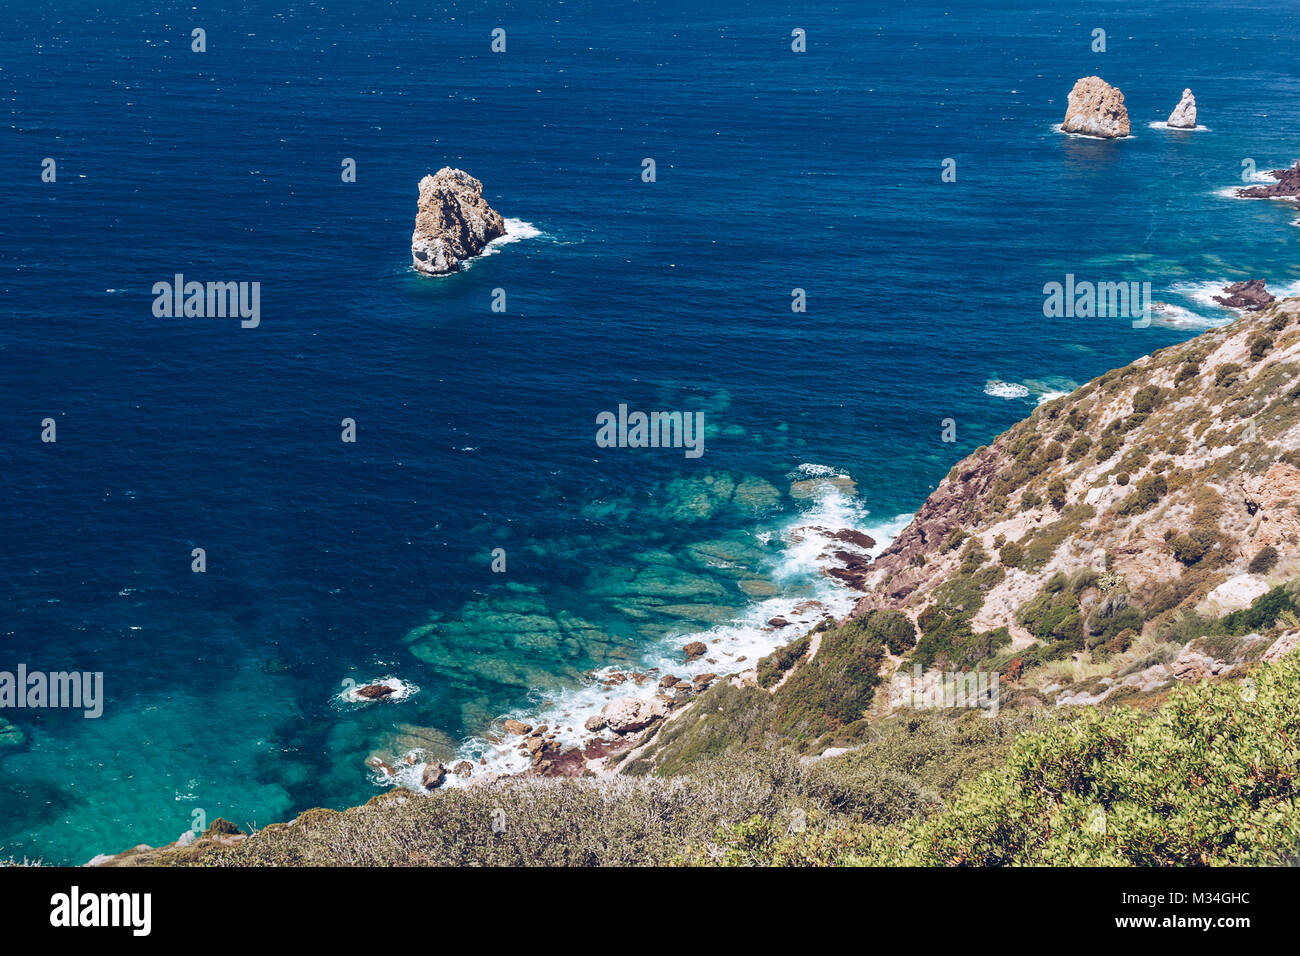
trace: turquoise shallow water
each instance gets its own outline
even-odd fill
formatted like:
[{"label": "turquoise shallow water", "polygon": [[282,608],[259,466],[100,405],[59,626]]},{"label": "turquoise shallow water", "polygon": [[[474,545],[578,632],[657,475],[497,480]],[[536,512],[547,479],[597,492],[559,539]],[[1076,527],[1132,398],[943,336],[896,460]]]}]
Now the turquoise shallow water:
[{"label": "turquoise shallow water", "polygon": [[[6,582],[0,666],[103,671],[108,701],[98,721],[63,711],[5,712],[27,739],[0,754],[0,853],[79,863],[98,852],[175,839],[200,815],[263,825],[316,805],[349,806],[377,792],[366,757],[462,747],[506,713],[582,714],[591,668],[649,666],[705,631],[736,659],[773,602],[845,600],[820,573],[817,542],[785,533],[803,524],[847,524],[887,534],[965,454],[1029,412],[1037,400],[1229,317],[1204,302],[1215,282],[1262,275],[1277,289],[1300,283],[1293,209],[1223,197],[1250,157],[1262,170],[1297,159],[1296,13],[1242,5],[995,3],[974,14],[937,4],[821,6],[584,3],[366,7],[327,0],[278,13],[72,2],[52,11],[15,6],[0,45],[5,154],[23,174],[1,180],[0,415],[0,568]],[[443,281],[412,275],[408,252],[418,177],[447,163],[470,170],[502,214],[537,231]],[[1148,281],[1182,326],[1135,329],[1123,319],[1044,320],[1041,287],[1069,273],[1096,281]],[[151,284],[174,275],[262,283],[262,325],[153,318]],[[624,402],[633,408],[704,411],[706,454],[596,447],[595,416]],[[1119,144],[1068,138],[1056,132],[1073,79],[1096,72],[1125,90],[1136,136]],[[345,682],[388,677],[417,688],[402,700],[363,706],[340,698]],[[1189,85],[1208,130],[1187,135],[1155,130]],[[851,477],[854,487],[805,497],[793,485],[826,471]],[[1023,386],[1023,398],[987,395],[990,379]],[[189,52],[191,26],[208,30],[208,53]],[[507,28],[508,53],[490,53],[490,30]],[[356,445],[338,441],[342,417],[358,421]],[[44,417],[58,421],[57,445],[38,442]],[[789,52],[794,26],[808,30],[808,53]],[[1089,50],[1094,25],[1108,29],[1107,53]],[[339,181],[341,158],[357,159],[357,183]],[[207,549],[208,571],[190,573],[191,548]],[[45,156],[58,159],[58,182],[39,182]],[[508,290],[508,312],[489,311],[494,288]],[[807,290],[808,312],[790,312],[793,288]],[[658,182],[640,182],[644,157],[656,159]],[[957,182],[939,181],[944,158],[957,160]],[[940,441],[943,418],[957,421],[957,442]],[[489,567],[496,547],[508,553],[506,574]]]}]

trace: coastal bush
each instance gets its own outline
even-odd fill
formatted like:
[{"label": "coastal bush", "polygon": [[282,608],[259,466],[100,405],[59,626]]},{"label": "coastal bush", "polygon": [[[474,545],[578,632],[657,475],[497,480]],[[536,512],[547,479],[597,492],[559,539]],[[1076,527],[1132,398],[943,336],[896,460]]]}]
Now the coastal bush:
[{"label": "coastal bush", "polygon": [[1262,333],[1255,333],[1249,340],[1250,357],[1252,361],[1258,361],[1263,358],[1274,345],[1274,341],[1273,337]]},{"label": "coastal bush", "polygon": [[1167,492],[1167,485],[1164,477],[1159,474],[1149,474],[1139,479],[1135,487],[1135,491],[1119,505],[1119,513],[1123,515],[1130,515],[1142,513],[1153,507]]},{"label": "coastal bush", "polygon": [[862,620],[863,625],[869,636],[882,642],[893,655],[898,656],[915,646],[917,639],[916,627],[906,613],[892,609],[878,609],[869,612]]},{"label": "coastal bush", "polygon": [[1017,615],[1017,621],[1039,640],[1048,643],[1064,642],[1074,649],[1081,649],[1083,635],[1082,618],[1076,596],[1070,590],[1054,593],[1045,590],[1022,606]]},{"label": "coastal bush", "polygon": [[1047,500],[1056,510],[1060,511],[1065,505],[1067,491],[1065,482],[1062,476],[1058,475],[1051,479],[1047,487]]},{"label": "coastal bush", "polygon": [[967,576],[973,574],[988,560],[988,556],[977,539],[973,539],[968,542],[962,556],[962,560],[957,573]]},{"label": "coastal bush", "polygon": [[1004,544],[999,552],[999,559],[1001,564],[1009,568],[1013,568],[1018,566],[1024,555],[1024,549],[1022,545],[1017,542],[1012,541]]},{"label": "coastal bush", "polygon": [[817,655],[794,672],[774,696],[774,727],[782,735],[802,738],[815,737],[830,729],[859,719],[873,701],[876,687],[881,683],[879,670],[884,660],[884,642],[857,618],[823,634]]},{"label": "coastal bush", "polygon": [[1236,363],[1224,363],[1217,367],[1215,377],[1215,387],[1226,388],[1236,383],[1242,370],[1242,366]]},{"label": "coastal bush", "polygon": [[1098,463],[1108,461],[1123,446],[1123,437],[1117,429],[1109,428],[1102,436],[1096,446],[1096,459]]},{"label": "coastal bush", "polygon": [[1070,463],[1077,462],[1087,455],[1091,449],[1092,445],[1091,440],[1085,435],[1081,435],[1072,442],[1069,447],[1067,453],[1067,458]]},{"label": "coastal bush", "polygon": [[1189,380],[1197,377],[1200,373],[1200,361],[1189,359],[1179,369],[1175,376],[1175,385],[1180,386]]},{"label": "coastal bush", "polygon": [[901,829],[867,831],[858,852],[844,862],[923,865],[1110,865],[1177,866],[1214,864],[1257,865],[1294,863],[1300,841],[1300,813],[1296,805],[1294,740],[1300,731],[1300,714],[1291,704],[1300,690],[1300,659],[1286,658],[1278,667],[1265,667],[1257,674],[1251,694],[1235,683],[1209,683],[1180,687],[1152,718],[1124,707],[1105,712],[1085,710],[1069,723],[1019,738],[1004,765],[962,791],[949,810]]},{"label": "coastal bush", "polygon": [[811,635],[806,634],[800,638],[775,650],[758,662],[756,669],[759,685],[768,689],[773,685],[805,655],[811,642]]},{"label": "coastal bush", "polygon": [[[957,794],[946,806],[895,825],[866,822],[830,827],[818,820],[803,833],[771,833],[759,852],[742,858],[748,866],[797,861],[807,865],[929,866],[1080,865],[1130,866],[1293,865],[1300,861],[1300,809],[1296,797],[1294,741],[1300,733],[1300,713],[1292,704],[1300,692],[1300,657],[1292,655],[1275,665],[1262,665],[1248,687],[1229,681],[1181,685],[1154,713],[1119,706],[1105,711],[1085,708],[1022,733],[1012,742],[1004,763],[959,786]],[[725,847],[738,838],[729,827],[716,838]]]},{"label": "coastal bush", "polygon": [[[1144,621],[1143,613],[1137,608],[1126,604],[1117,607],[1103,603],[1098,611],[1093,611],[1088,620],[1086,646],[1092,650],[1105,646],[1108,652],[1114,652],[1116,648],[1115,640],[1120,634],[1127,633],[1132,636],[1141,631]],[[1126,649],[1131,641],[1131,637],[1119,649]]]},{"label": "coastal bush", "polygon": [[1135,392],[1132,401],[1132,406],[1134,413],[1145,415],[1154,411],[1161,401],[1161,388],[1156,385],[1147,385]]},{"label": "coastal bush", "polygon": [[1214,534],[1204,530],[1195,530],[1188,532],[1183,532],[1174,536],[1170,543],[1170,549],[1176,560],[1185,565],[1193,565],[1200,561],[1208,554],[1215,544],[1216,538]]},{"label": "coastal bush", "polygon": [[1275,547],[1269,544],[1258,551],[1249,563],[1248,568],[1249,574],[1264,575],[1270,572],[1278,563],[1279,555]]},{"label": "coastal bush", "polygon": [[1300,612],[1300,578],[1284,584],[1276,586],[1255,600],[1250,607],[1232,612],[1217,619],[1205,618],[1192,612],[1185,612],[1164,624],[1160,636],[1166,641],[1182,644],[1209,637],[1241,637],[1251,633],[1265,633]]},{"label": "coastal bush", "polygon": [[1019,566],[1026,571],[1036,571],[1045,566],[1068,536],[1079,530],[1084,522],[1090,519],[1095,513],[1095,509],[1087,504],[1066,505],[1062,510],[1059,519],[1027,535],[1021,541],[1025,548],[1025,554]]}]

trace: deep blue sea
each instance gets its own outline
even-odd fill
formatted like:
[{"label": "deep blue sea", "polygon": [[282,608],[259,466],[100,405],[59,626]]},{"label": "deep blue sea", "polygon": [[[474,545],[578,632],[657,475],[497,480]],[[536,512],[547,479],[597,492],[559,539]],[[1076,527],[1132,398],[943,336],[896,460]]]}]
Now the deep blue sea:
[{"label": "deep blue sea", "polygon": [[[574,2],[218,3],[4,2],[0,68],[0,669],[103,672],[106,703],[98,720],[67,710],[0,709],[24,740],[0,752],[0,855],[64,863],[176,838],[201,819],[265,826],[314,806],[354,806],[387,785],[365,760],[415,753],[493,756],[479,741],[506,714],[575,717],[599,694],[587,671],[671,664],[691,636],[719,637],[720,670],[762,651],[768,612],[811,598],[836,611],[852,596],[822,575],[817,550],[790,529],[819,523],[868,529],[883,543],[958,459],[1029,413],[1037,401],[1231,317],[1206,300],[1223,281],[1263,276],[1274,289],[1300,290],[1295,208],[1225,197],[1251,158],[1261,172],[1300,157],[1296,2],[986,3]],[[419,178],[448,164],[473,174],[514,238],[447,279],[416,276],[409,253]],[[1122,319],[1044,319],[1042,286],[1070,274],[1097,281],[1148,281],[1170,309],[1149,329]],[[595,416],[618,407],[705,412],[706,450],[597,448]],[[155,318],[152,286],[179,273],[194,281],[261,282],[261,326],[247,330],[234,318]],[[1096,73],[1125,91],[1134,137],[1111,143],[1057,133],[1074,79]],[[1190,134],[1157,129],[1188,86],[1206,128]],[[402,699],[355,704],[344,682],[401,681]],[[342,419],[357,422],[357,442],[340,441]],[[206,30],[206,52],[191,51],[192,29]],[[793,29],[806,30],[807,52],[791,51]],[[206,571],[191,571],[192,549],[206,550]]]}]

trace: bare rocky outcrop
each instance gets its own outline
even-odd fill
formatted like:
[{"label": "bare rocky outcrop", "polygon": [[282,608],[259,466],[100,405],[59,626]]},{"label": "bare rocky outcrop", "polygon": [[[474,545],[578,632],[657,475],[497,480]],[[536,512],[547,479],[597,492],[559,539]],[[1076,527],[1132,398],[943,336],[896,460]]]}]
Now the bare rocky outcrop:
[{"label": "bare rocky outcrop", "polygon": [[1300,161],[1294,166],[1289,169],[1272,170],[1267,174],[1278,181],[1272,184],[1240,188],[1236,193],[1239,198],[1267,198],[1300,199]]},{"label": "bare rocky outcrop", "polygon": [[421,784],[424,789],[431,790],[441,786],[447,775],[447,769],[442,763],[434,761],[426,764],[421,776]]},{"label": "bare rocky outcrop", "polygon": [[482,183],[462,170],[445,167],[432,176],[426,176],[420,181],[418,207],[412,239],[413,266],[419,272],[429,275],[443,275],[456,271],[462,261],[480,254],[489,242],[507,234],[503,217],[489,206],[482,196]]},{"label": "bare rocky outcrop", "polygon": [[631,698],[621,698],[606,705],[600,716],[604,726],[614,733],[622,735],[642,730],[669,713],[669,705],[660,698],[645,699]]},{"label": "bare rocky outcrop", "polygon": [[1184,89],[1180,100],[1169,117],[1166,124],[1169,128],[1180,129],[1195,129],[1197,125],[1197,108],[1194,96],[1190,89]]},{"label": "bare rocky outcrop", "polygon": [[1291,653],[1300,647],[1300,631],[1291,631],[1281,634],[1263,654],[1261,660],[1270,663],[1275,663],[1286,655]]},{"label": "bare rocky outcrop", "polygon": [[1219,648],[1212,639],[1204,638],[1189,642],[1174,661],[1171,668],[1173,676],[1180,681],[1197,681],[1213,677],[1226,677],[1236,672],[1245,664],[1257,659],[1270,643],[1259,634],[1251,634],[1234,641],[1231,647]]},{"label": "bare rocky outcrop", "polygon": [[1253,311],[1261,309],[1275,302],[1275,297],[1267,290],[1265,280],[1254,279],[1243,282],[1236,282],[1225,287],[1222,296],[1215,296],[1214,301],[1226,307]]},{"label": "bare rocky outcrop", "polygon": [[1123,93],[1097,76],[1090,76],[1077,80],[1069,95],[1066,114],[1062,126],[1062,131],[1110,139],[1130,136],[1131,128]]}]

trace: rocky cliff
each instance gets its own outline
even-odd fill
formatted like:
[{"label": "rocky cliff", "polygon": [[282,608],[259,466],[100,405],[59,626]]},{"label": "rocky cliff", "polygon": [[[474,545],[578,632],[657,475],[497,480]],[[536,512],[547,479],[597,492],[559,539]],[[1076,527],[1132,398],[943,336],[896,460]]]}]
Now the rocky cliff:
[{"label": "rocky cliff", "polygon": [[456,271],[462,261],[482,253],[489,242],[506,234],[504,218],[489,206],[482,196],[482,183],[462,170],[445,167],[432,176],[426,176],[419,182],[419,199],[412,241],[413,266],[419,272],[429,275],[443,275]]},{"label": "rocky cliff", "polygon": [[1052,402],[957,464],[918,510],[913,520],[856,580],[863,593],[848,621],[831,622],[761,662],[757,669],[709,691],[620,764],[623,772],[676,772],[707,755],[781,742],[809,755],[863,745],[880,721],[899,711],[886,685],[920,668],[925,687],[954,672],[994,675],[1003,707],[1062,707],[1165,694],[1180,682],[1241,673],[1299,625],[1294,587],[1300,576],[1300,299],[1288,299],[1245,314],[1235,322],[1117,369]]}]

